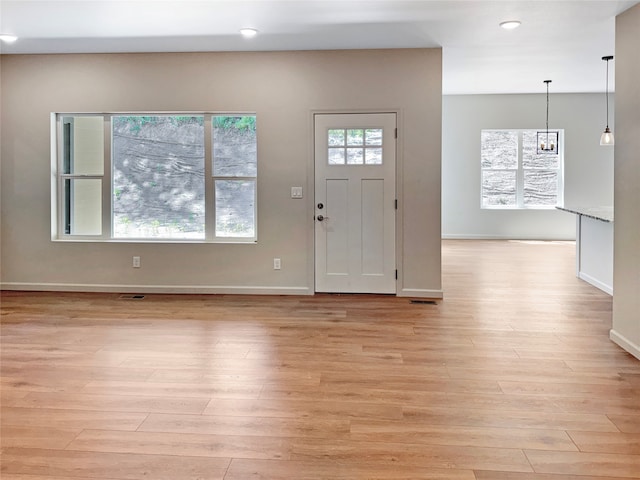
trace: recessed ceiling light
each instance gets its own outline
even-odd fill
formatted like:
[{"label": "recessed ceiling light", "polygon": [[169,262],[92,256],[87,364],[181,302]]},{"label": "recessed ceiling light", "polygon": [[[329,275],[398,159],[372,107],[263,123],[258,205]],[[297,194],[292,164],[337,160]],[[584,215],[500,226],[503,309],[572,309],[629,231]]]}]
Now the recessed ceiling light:
[{"label": "recessed ceiling light", "polygon": [[246,38],[250,38],[255,36],[258,32],[256,29],[252,28],[242,28],[240,31],[241,34]]},{"label": "recessed ceiling light", "polygon": [[0,40],[6,43],[12,43],[16,41],[18,37],[14,35],[8,34],[0,34]]},{"label": "recessed ceiling light", "polygon": [[499,25],[503,28],[509,30],[515,29],[521,25],[521,22],[516,20],[508,20],[510,21],[505,21],[500,23]]}]

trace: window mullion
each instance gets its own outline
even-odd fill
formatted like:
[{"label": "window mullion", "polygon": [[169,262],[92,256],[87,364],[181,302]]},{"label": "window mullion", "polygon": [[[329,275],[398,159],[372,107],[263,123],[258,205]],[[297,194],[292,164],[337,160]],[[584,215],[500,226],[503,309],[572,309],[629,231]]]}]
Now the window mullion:
[{"label": "window mullion", "polygon": [[64,181],[61,177],[61,173],[64,172],[63,167],[64,144],[63,119],[63,115],[57,115],[56,120],[56,139],[60,140],[56,143],[56,172],[57,176],[56,181],[57,188],[56,193],[56,209],[55,213],[56,217],[56,230],[55,235],[57,239],[61,237],[65,234],[63,209],[64,207]]},{"label": "window mullion", "polygon": [[215,180],[221,180],[240,181],[256,181],[257,177],[253,176],[213,176],[211,177]]},{"label": "window mullion", "polygon": [[524,178],[523,155],[524,144],[523,137],[523,133],[520,129],[518,132],[518,147],[517,151],[518,157],[518,167],[516,175],[517,183],[516,187],[517,207],[520,208],[524,208]]},{"label": "window mullion", "polygon": [[[560,205],[564,204],[564,187],[563,189],[564,181],[564,130],[558,132],[558,153],[559,155],[557,169],[556,167],[557,177],[556,203]],[[562,149],[561,150],[560,145],[563,145]]]},{"label": "window mullion", "polygon": [[105,175],[97,174],[62,174],[58,177],[63,180],[68,179],[103,179]]},{"label": "window mullion", "polygon": [[112,191],[113,187],[112,182],[112,169],[111,152],[112,141],[111,124],[112,126],[111,116],[105,114],[104,121],[104,155],[102,185],[102,239],[112,239],[113,216],[112,211],[112,202],[113,196]]},{"label": "window mullion", "polygon": [[215,238],[215,210],[216,206],[215,197],[215,180],[213,176],[213,141],[212,114],[206,114],[204,121],[204,151],[205,163],[204,167],[205,185],[205,240],[210,241]]}]

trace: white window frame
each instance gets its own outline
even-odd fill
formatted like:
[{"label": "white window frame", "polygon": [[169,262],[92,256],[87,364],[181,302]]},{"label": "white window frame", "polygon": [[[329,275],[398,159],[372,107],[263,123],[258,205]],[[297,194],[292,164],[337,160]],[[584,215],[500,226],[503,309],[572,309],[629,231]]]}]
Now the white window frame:
[{"label": "white window frame", "polygon": [[[559,143],[558,152],[558,160],[557,177],[558,187],[556,197],[556,204],[552,205],[525,205],[524,200],[524,174],[525,170],[536,170],[529,168],[525,168],[523,164],[523,132],[531,132],[536,133],[545,129],[517,129],[482,129],[480,133],[489,131],[504,132],[502,131],[516,132],[518,145],[517,152],[517,168],[511,169],[491,169],[482,167],[482,161],[480,161],[480,205],[481,209],[492,210],[546,210],[555,209],[557,205],[563,205],[564,183],[563,177],[564,167],[564,129],[554,129],[558,134]],[[483,202],[483,175],[485,171],[515,171],[516,175],[516,205],[485,205]],[[482,139],[481,141],[481,150],[482,148]]]},{"label": "white window frame", "polygon": [[[127,243],[236,243],[253,244],[257,243],[258,225],[257,210],[258,182],[258,173],[259,165],[256,165],[256,176],[230,177],[213,177],[213,138],[212,117],[223,116],[239,117],[244,116],[257,116],[255,112],[202,112],[186,111],[158,112],[146,111],[141,112],[53,112],[51,116],[51,240],[66,242],[104,242]],[[113,238],[113,220],[112,147],[112,117],[119,116],[204,116],[204,163],[205,209],[205,235],[203,239],[163,238],[144,237],[138,238]],[[102,175],[64,174],[63,142],[64,136],[63,117],[82,117],[95,116],[104,118],[104,159]],[[216,224],[215,179],[234,180],[247,180],[255,183],[253,204],[254,236],[248,237],[216,236]],[[102,179],[102,197],[101,212],[102,230],[100,235],[77,235],[65,233],[65,225],[64,204],[65,200],[64,183],[66,179]]]}]

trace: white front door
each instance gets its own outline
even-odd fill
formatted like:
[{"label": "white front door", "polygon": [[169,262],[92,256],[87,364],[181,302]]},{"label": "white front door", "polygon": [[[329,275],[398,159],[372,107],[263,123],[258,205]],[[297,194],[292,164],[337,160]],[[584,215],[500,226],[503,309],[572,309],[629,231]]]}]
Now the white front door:
[{"label": "white front door", "polygon": [[395,235],[396,198],[395,193],[396,141],[396,113],[379,114],[315,114],[315,291],[320,292],[351,293],[396,293]]}]

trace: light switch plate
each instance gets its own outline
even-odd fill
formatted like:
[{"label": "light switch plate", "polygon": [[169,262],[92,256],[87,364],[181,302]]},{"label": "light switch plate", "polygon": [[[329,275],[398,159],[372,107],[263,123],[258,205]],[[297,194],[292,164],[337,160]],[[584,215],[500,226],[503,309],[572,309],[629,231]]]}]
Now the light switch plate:
[{"label": "light switch plate", "polygon": [[291,198],[293,198],[298,199],[303,198],[303,188],[301,187],[291,187]]}]

